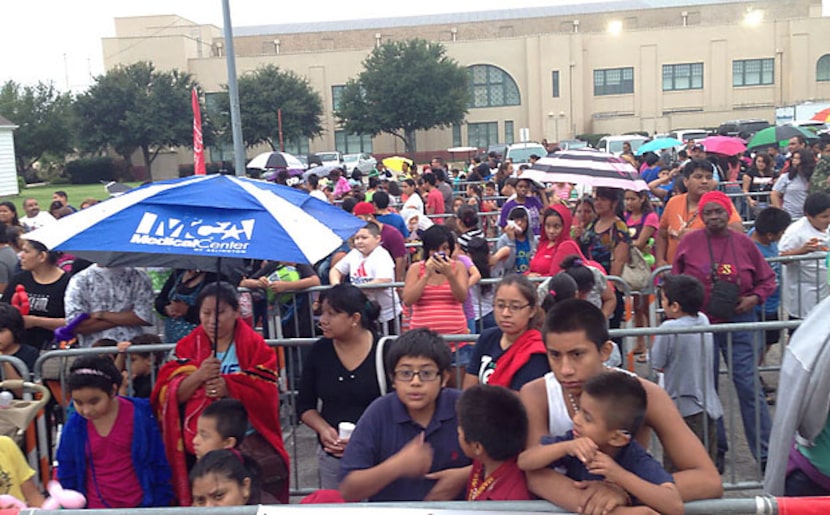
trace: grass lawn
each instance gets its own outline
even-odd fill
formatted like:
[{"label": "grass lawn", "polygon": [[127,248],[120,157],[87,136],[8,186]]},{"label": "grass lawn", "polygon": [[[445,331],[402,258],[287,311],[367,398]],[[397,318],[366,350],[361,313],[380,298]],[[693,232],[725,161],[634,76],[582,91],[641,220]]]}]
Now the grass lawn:
[{"label": "grass lawn", "polygon": [[[53,185],[47,184],[24,188],[19,195],[0,197],[0,201],[12,201],[16,206],[20,217],[26,216],[23,210],[23,203],[26,198],[35,198],[38,202],[41,209],[47,211],[52,201],[52,195],[54,191],[61,190],[67,193],[70,204],[78,208],[85,198],[92,198],[104,200],[110,197],[102,184],[75,185],[69,184]],[[141,184],[138,182],[133,183],[126,183],[131,187],[135,187]]]}]

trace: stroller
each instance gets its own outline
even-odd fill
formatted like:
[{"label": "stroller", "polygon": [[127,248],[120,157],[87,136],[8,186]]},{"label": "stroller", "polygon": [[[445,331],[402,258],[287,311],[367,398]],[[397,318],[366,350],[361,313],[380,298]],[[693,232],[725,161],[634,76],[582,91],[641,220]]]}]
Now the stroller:
[{"label": "stroller", "polygon": [[49,477],[48,448],[45,420],[41,417],[33,424],[41,411],[51,398],[49,389],[41,384],[16,379],[0,381],[0,390],[15,391],[23,391],[23,399],[12,399],[7,407],[0,406],[0,434],[10,437],[22,448],[31,467],[35,470],[40,472],[39,478],[45,484]]}]

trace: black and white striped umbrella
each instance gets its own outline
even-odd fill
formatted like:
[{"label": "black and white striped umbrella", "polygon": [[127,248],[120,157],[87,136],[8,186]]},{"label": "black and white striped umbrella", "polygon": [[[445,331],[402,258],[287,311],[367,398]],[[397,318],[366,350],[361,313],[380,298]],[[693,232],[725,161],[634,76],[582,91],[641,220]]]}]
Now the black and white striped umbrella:
[{"label": "black and white striped umbrella", "polygon": [[612,154],[592,149],[579,149],[558,152],[540,159],[529,169],[524,171],[520,177],[530,179],[539,183],[553,183],[558,182],[579,184],[595,187],[607,187],[638,191],[648,190],[648,185],[641,178],[636,169],[624,160]]}]

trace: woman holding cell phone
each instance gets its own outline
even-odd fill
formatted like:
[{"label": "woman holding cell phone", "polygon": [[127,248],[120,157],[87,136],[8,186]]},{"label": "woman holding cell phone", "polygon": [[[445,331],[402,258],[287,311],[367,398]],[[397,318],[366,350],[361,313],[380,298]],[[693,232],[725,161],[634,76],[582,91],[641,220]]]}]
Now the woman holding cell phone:
[{"label": "woman holding cell phone", "polygon": [[[424,260],[412,264],[407,272],[402,296],[404,304],[411,307],[412,311],[409,329],[428,328],[442,335],[453,334],[468,334],[463,305],[468,293],[468,271],[462,262],[452,257],[455,247],[455,239],[451,231],[442,225],[435,225],[423,232],[422,239]],[[454,355],[455,363],[460,366],[465,365],[472,346],[461,343],[451,345]]]}]

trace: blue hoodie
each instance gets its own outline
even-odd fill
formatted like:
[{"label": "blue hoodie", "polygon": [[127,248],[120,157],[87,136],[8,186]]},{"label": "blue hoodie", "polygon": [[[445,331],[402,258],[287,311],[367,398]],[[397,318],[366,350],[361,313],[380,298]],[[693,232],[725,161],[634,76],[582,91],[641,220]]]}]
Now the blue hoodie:
[{"label": "blue hoodie", "polygon": [[[144,494],[139,507],[162,507],[169,506],[173,499],[171,480],[171,470],[166,457],[159,427],[153,415],[149,400],[124,397],[134,405],[132,455],[132,464]],[[75,490],[87,496],[87,450],[90,446],[87,430],[87,420],[77,413],[73,413],[66,424],[57,450],[58,472],[58,480],[64,488]]]}]

